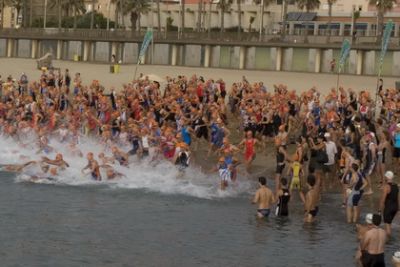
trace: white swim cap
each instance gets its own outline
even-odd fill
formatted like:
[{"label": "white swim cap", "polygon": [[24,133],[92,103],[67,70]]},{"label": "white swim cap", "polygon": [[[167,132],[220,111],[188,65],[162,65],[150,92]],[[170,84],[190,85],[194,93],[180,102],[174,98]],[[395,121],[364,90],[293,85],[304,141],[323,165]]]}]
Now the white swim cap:
[{"label": "white swim cap", "polygon": [[385,173],[385,177],[389,180],[393,180],[394,176],[394,173],[392,171],[388,171]]},{"label": "white swim cap", "polygon": [[368,224],[372,224],[373,222],[372,223],[373,218],[373,214],[372,213],[368,213],[365,218],[366,223]]},{"label": "white swim cap", "polygon": [[396,251],[393,255],[392,260],[394,261],[392,262],[399,263],[400,263],[400,251]]}]

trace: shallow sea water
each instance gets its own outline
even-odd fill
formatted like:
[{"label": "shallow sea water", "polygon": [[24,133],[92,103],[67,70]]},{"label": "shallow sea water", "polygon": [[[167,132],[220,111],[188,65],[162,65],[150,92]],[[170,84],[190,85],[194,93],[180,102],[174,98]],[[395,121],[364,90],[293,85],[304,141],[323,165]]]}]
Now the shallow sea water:
[{"label": "shallow sea water", "polygon": [[[238,186],[229,188],[226,192],[219,192],[217,174],[207,175],[196,169],[188,169],[183,177],[177,178],[176,168],[168,164],[149,165],[145,162],[138,162],[129,168],[117,167],[127,177],[111,182],[94,182],[80,172],[87,160],[74,157],[63,151],[65,158],[72,166],[53,181],[28,182],[25,176],[0,171],[0,252],[1,266],[168,266],[291,266],[295,267],[322,266],[356,266],[353,259],[357,246],[355,226],[345,224],[345,210],[340,207],[341,195],[336,193],[328,193],[323,195],[317,222],[307,226],[302,222],[303,209],[296,194],[291,204],[289,220],[272,216],[266,220],[258,220],[255,216],[256,207],[250,203],[251,195],[258,185],[240,176]],[[41,158],[30,145],[21,148],[11,141],[0,137],[0,163],[14,163]],[[387,245],[387,260],[400,245],[398,238],[400,229],[397,217],[394,228],[396,238]],[[85,153],[90,150],[97,153],[100,149],[88,140],[81,140],[79,147]],[[362,202],[363,214],[371,211],[375,200],[365,197]],[[52,145],[62,151],[62,146],[53,140]],[[36,173],[36,168],[29,168],[29,173]],[[54,153],[47,156],[53,159]]]}]

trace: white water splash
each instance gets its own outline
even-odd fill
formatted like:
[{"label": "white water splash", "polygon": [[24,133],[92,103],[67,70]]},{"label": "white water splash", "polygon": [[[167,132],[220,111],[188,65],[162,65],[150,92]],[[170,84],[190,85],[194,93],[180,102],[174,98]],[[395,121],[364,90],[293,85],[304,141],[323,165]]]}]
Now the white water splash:
[{"label": "white water splash", "polygon": [[[130,158],[129,168],[124,167],[117,164],[113,166],[115,170],[125,175],[125,177],[107,181],[104,170],[102,170],[103,181],[100,182],[92,180],[89,175],[82,174],[81,170],[88,163],[85,157],[72,156],[68,148],[68,144],[62,144],[55,140],[51,140],[50,144],[56,151],[45,155],[42,153],[38,154],[36,145],[34,141],[24,141],[26,145],[22,147],[10,138],[0,137],[0,164],[18,164],[26,162],[30,160],[39,161],[43,155],[53,159],[56,153],[62,153],[65,159],[71,166],[55,177],[51,177],[55,180],[39,179],[35,183],[52,184],[60,184],[74,186],[91,185],[89,186],[105,185],[116,190],[121,189],[140,189],[167,194],[179,194],[208,199],[232,197],[249,191],[251,187],[251,183],[246,179],[239,177],[237,182],[231,185],[224,191],[219,190],[219,178],[218,173],[206,174],[199,169],[194,167],[188,167],[182,175],[174,165],[167,161],[163,160],[156,163],[146,160],[138,161],[135,156]],[[90,139],[86,138],[80,140],[78,147],[85,156],[88,151],[95,153],[95,160],[98,154],[103,151],[102,146]],[[26,182],[30,180],[32,174],[39,171],[39,166],[29,167],[21,174],[16,175],[16,182]],[[105,154],[111,156],[110,152]]]}]

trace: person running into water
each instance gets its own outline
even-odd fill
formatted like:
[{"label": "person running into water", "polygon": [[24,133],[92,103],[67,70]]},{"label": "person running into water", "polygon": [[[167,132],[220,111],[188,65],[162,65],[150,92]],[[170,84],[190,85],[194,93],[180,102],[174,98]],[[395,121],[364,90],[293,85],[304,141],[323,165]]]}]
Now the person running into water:
[{"label": "person running into water", "polygon": [[271,205],[275,202],[275,199],[273,194],[271,190],[267,187],[266,182],[266,178],[264,177],[259,177],[259,184],[260,188],[256,191],[254,198],[252,202],[254,204],[258,204],[257,214],[258,218],[264,218],[268,217],[270,213],[270,209]]},{"label": "person running into water", "polygon": [[179,172],[180,171],[184,171],[188,166],[189,168],[190,158],[190,154],[189,145],[183,142],[177,144],[176,155],[175,163],[178,167]]},{"label": "person running into water", "polygon": [[275,191],[278,191],[279,189],[280,180],[282,176],[282,174],[285,168],[285,162],[286,162],[288,157],[287,154],[285,147],[280,143],[279,139],[277,139],[276,144],[277,145],[276,152],[276,162],[275,187]]},{"label": "person running into water", "polygon": [[213,169],[213,171],[217,171],[219,172],[220,182],[220,188],[221,190],[225,190],[228,185],[228,184],[231,179],[231,172],[228,165],[225,161],[225,159],[224,157],[220,157],[217,165],[215,169]]},{"label": "person running into water", "polygon": [[288,182],[286,178],[282,178],[281,181],[280,189],[278,190],[276,198],[278,201],[276,209],[276,216],[288,216],[289,214],[288,204],[290,200],[291,194],[290,196],[290,192],[288,188]]},{"label": "person running into water", "polygon": [[60,153],[59,153],[55,156],[57,157],[53,160],[50,159],[46,157],[42,157],[42,162],[52,165],[54,165],[61,168],[62,170],[70,166],[63,158],[63,155]]},{"label": "person running into water", "polygon": [[393,182],[394,173],[390,171],[385,172],[386,184],[382,187],[382,192],[380,200],[380,212],[384,211],[383,212],[383,218],[385,225],[385,229],[388,236],[392,235],[391,234],[391,226],[392,222],[396,215],[399,209],[399,190],[398,185]]},{"label": "person running into water", "polygon": [[307,185],[309,189],[305,197],[305,215],[304,220],[306,223],[310,223],[314,221],[316,216],[317,216],[319,210],[318,206],[319,198],[320,198],[319,193],[320,188],[317,188],[316,183],[316,177],[313,175],[309,175],[307,179]]},{"label": "person running into water", "polygon": [[364,188],[368,185],[363,175],[359,170],[359,166],[355,163],[353,163],[350,170],[351,172],[351,176],[350,181],[348,185],[348,189],[346,190],[347,194],[346,212],[347,222],[350,223],[355,223],[358,221],[360,214],[360,210],[359,203],[363,194]]},{"label": "person running into water", "polygon": [[368,133],[365,137],[365,142],[366,148],[365,155],[365,160],[362,162],[365,162],[363,173],[365,177],[367,180],[369,189],[364,194],[368,195],[373,193],[372,188],[371,177],[370,177],[375,168],[376,163],[377,159],[377,145],[374,143],[373,138],[375,137],[373,133]]},{"label": "person running into water", "polygon": [[239,145],[239,147],[245,146],[244,147],[244,155],[246,171],[249,172],[250,170],[251,164],[255,158],[256,156],[255,145],[259,143],[258,142],[257,139],[253,138],[253,133],[250,131],[248,131],[247,130],[245,139],[243,139]]},{"label": "person running into water", "polygon": [[366,232],[360,243],[360,248],[362,253],[361,258],[361,262],[364,267],[385,267],[384,251],[384,247],[386,242],[386,234],[385,230],[384,230],[379,227],[382,219],[380,215],[374,213],[372,217],[372,222],[368,219],[367,222],[371,227]]},{"label": "person running into water", "polygon": [[26,168],[28,166],[36,163],[36,161],[30,161],[23,164],[6,164],[1,166],[1,171],[12,172],[22,172],[24,168]]},{"label": "person running into water", "polygon": [[303,204],[304,202],[305,204],[305,199],[304,194],[302,191],[301,176],[302,178],[304,174],[301,163],[298,160],[298,156],[294,155],[293,161],[291,164],[287,174],[291,177],[290,188],[289,187],[290,194],[291,196],[294,189],[298,191],[299,192],[299,196]]}]

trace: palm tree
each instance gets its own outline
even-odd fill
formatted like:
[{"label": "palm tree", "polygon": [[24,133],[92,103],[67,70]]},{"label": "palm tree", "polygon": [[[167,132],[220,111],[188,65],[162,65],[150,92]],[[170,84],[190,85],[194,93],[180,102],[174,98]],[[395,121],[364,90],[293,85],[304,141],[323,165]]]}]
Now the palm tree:
[{"label": "palm tree", "polygon": [[287,18],[288,0],[283,0],[282,5],[282,21],[281,36],[281,40],[284,41],[286,33]]},{"label": "palm tree", "polygon": [[94,22],[95,10],[95,6],[97,1],[96,0],[92,0],[92,9],[91,16],[90,25],[90,29],[93,29],[94,27]]},{"label": "palm tree", "polygon": [[333,4],[334,4],[338,1],[336,0],[329,0],[327,1],[328,5],[328,23],[327,27],[328,37],[328,42],[330,41],[331,33],[332,14],[332,10]]},{"label": "palm tree", "polygon": [[203,0],[199,0],[198,5],[198,12],[197,27],[197,32],[200,32],[201,31],[202,19],[202,14],[203,4]]},{"label": "palm tree", "polygon": [[226,12],[230,9],[232,2],[232,0],[220,0],[217,4],[217,8],[220,9],[220,14],[221,12],[220,19],[220,31],[221,33],[225,31],[225,25],[224,27],[225,19],[225,12]]},{"label": "palm tree", "polygon": [[395,0],[369,0],[369,4],[375,6],[377,9],[378,14],[377,19],[378,17],[377,34],[377,40],[379,41],[382,36],[383,32],[383,27],[384,17],[387,12],[393,9],[394,5],[398,2]]},{"label": "palm tree", "polygon": [[[264,14],[265,8],[271,4],[277,2],[274,0],[254,0],[255,4],[259,5],[260,7],[260,29],[259,27],[260,35],[263,31],[264,25]],[[260,36],[261,38],[261,35]]]},{"label": "palm tree", "polygon": [[161,13],[160,4],[160,0],[156,0],[157,10],[157,22],[158,32],[160,36],[161,30]]},{"label": "palm tree", "polygon": [[181,29],[181,34],[183,34],[185,27],[185,0],[180,0],[181,14],[181,24],[180,31]]},{"label": "palm tree", "polygon": [[[299,9],[305,9],[307,13],[308,13],[313,10],[319,8],[320,2],[320,0],[296,0],[296,2],[298,6]],[[305,42],[308,42],[308,24],[306,24],[305,38]]]},{"label": "palm tree", "polygon": [[61,29],[62,27],[62,13],[63,5],[62,1],[64,0],[57,0],[58,17],[58,28]]},{"label": "palm tree", "polygon": [[237,0],[238,17],[238,38],[240,39],[241,34],[242,30],[242,8],[241,3],[242,5],[243,0]]},{"label": "palm tree", "polygon": [[130,14],[131,27],[132,31],[138,30],[139,33],[140,31],[141,26],[140,21],[141,15],[150,11],[150,4],[148,0],[126,0],[125,3],[124,9],[123,9],[125,14]]},{"label": "palm tree", "polygon": [[5,0],[1,0],[1,18],[0,27],[3,28],[4,24],[4,14]]}]

